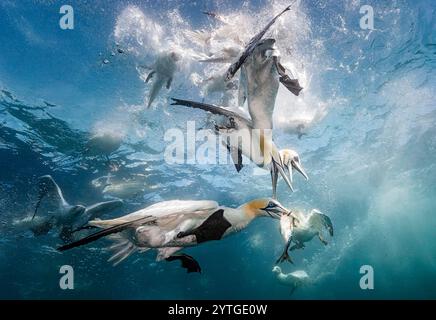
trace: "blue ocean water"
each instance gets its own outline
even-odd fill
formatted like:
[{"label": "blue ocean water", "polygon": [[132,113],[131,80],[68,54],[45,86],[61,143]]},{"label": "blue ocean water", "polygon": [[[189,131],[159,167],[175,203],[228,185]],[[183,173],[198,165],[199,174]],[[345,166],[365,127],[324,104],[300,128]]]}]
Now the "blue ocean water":
[{"label": "blue ocean water", "polygon": [[[51,174],[69,202],[89,205],[110,197],[101,183],[109,173],[116,181],[135,181],[138,191],[122,194],[125,206],[109,215],[118,217],[162,200],[181,199],[194,200],[209,199],[234,207],[252,199],[269,196],[271,192],[269,175],[261,175],[250,165],[237,175],[231,165],[167,164],[162,157],[166,144],[164,134],[170,128],[185,129],[187,120],[195,120],[201,127],[205,118],[204,113],[169,106],[169,96],[218,103],[218,97],[201,92],[198,79],[207,77],[213,71],[191,59],[177,74],[170,92],[163,90],[152,109],[145,109],[149,86],[145,82],[143,69],[152,64],[155,51],[172,47],[191,56],[200,50],[185,37],[189,30],[215,30],[217,23],[201,13],[206,10],[218,12],[236,24],[241,37],[246,40],[263,26],[273,14],[286,6],[287,1],[70,1],[74,11],[74,30],[62,30],[59,26],[61,1],[7,1],[0,2],[0,195],[0,299],[97,298],[135,299],[436,299],[436,201],[435,197],[436,117],[435,90],[436,43],[434,2],[429,0],[415,1],[297,1],[292,10],[269,33],[277,38],[281,52],[304,88],[303,96],[297,98],[280,88],[275,113],[276,129],[273,134],[277,144],[298,150],[310,178],[308,182],[295,176],[296,191],[291,194],[281,180],[277,197],[289,208],[318,209],[331,216],[336,233],[327,247],[314,240],[303,250],[293,253],[294,265],[282,265],[284,272],[306,270],[312,282],[290,294],[290,290],[278,282],[271,270],[283,247],[277,220],[259,219],[242,232],[231,237],[185,250],[201,263],[203,274],[188,274],[175,263],[157,262],[153,253],[135,254],[116,267],[106,261],[110,256],[103,241],[62,253],[55,250],[62,243],[55,232],[39,237],[13,227],[13,221],[32,214],[37,198],[36,182],[40,175]],[[90,156],[84,151],[91,135],[109,133],[121,136],[122,144],[109,158]],[[75,290],[61,290],[59,268],[63,265],[74,266]],[[374,7],[374,30],[362,30],[359,24],[362,4]],[[374,268],[374,290],[362,290],[359,284],[363,264]],[[304,135],[295,134],[294,123],[305,123]]]}]

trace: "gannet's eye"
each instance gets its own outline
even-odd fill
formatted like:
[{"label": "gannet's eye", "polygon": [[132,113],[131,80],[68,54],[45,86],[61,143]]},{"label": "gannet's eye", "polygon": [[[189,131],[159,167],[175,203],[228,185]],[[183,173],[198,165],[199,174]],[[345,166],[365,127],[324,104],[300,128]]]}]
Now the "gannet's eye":
[{"label": "gannet's eye", "polygon": [[271,200],[265,208],[266,209],[271,209],[277,207],[277,204],[274,202],[272,201]]}]

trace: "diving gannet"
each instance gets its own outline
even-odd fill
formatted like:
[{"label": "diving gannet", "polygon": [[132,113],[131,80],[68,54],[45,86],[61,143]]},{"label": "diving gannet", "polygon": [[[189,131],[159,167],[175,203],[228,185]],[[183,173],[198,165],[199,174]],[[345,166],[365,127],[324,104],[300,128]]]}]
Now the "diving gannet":
[{"label": "diving gannet", "polygon": [[[59,229],[61,239],[65,241],[70,241],[74,231],[79,229],[90,221],[97,218],[122,206],[123,202],[120,200],[115,200],[97,203],[93,205],[86,207],[82,205],[71,205],[66,201],[60,188],[50,175],[46,175],[39,178],[39,184],[38,182],[39,192],[38,199],[33,216],[25,218],[21,220],[15,221],[14,226],[29,229],[33,232],[35,236],[44,235],[48,233],[53,228]],[[36,216],[42,200],[46,197],[53,199],[55,209],[42,216]]]},{"label": "diving gannet", "polygon": [[298,270],[287,274],[283,273],[280,267],[278,266],[274,266],[272,270],[276,277],[279,282],[284,285],[287,286],[291,287],[291,295],[293,294],[295,290],[303,285],[307,284],[309,280],[309,276],[306,272],[302,270]]},{"label": "diving gannet", "polygon": [[147,83],[153,79],[153,84],[150,90],[147,108],[150,108],[153,102],[156,98],[163,86],[165,85],[167,89],[170,89],[173,79],[174,75],[178,68],[178,64],[181,59],[181,56],[175,52],[171,52],[169,53],[165,53],[158,56],[153,66],[152,65],[152,70],[148,75],[145,81]]},{"label": "diving gannet", "polygon": [[[295,150],[291,149],[283,149],[279,151],[282,162],[284,166],[284,170],[290,182],[293,183],[293,171],[294,169],[302,175],[307,181],[309,178],[302,166],[299,154]],[[274,172],[274,176],[272,177],[273,183],[273,195],[277,194],[275,189],[277,184],[278,172]]]},{"label": "diving gannet", "polygon": [[[322,233],[324,229],[328,231],[331,237],[333,234],[333,226],[330,218],[326,215],[321,213],[319,210],[313,209],[308,215],[304,215],[302,212],[297,210],[288,212],[290,213],[281,216],[280,227],[281,233],[286,242],[285,248],[281,256],[276,263],[280,263],[286,260],[293,263],[288,254],[288,248],[290,251],[298,249],[304,248],[304,243],[312,240],[316,235],[325,246],[328,242],[323,239]],[[293,241],[296,244],[291,247],[290,246]]]},{"label": "diving gannet", "polygon": [[182,260],[182,264],[187,265],[193,270],[197,269],[194,263],[195,259],[174,254],[186,247],[195,246],[204,242],[221,239],[237,232],[247,227],[256,217],[268,217],[277,219],[289,211],[277,201],[272,199],[257,199],[242,205],[237,208],[232,208],[221,206],[216,202],[207,200],[199,201],[176,200],[160,202],[146,208],[116,219],[108,220],[90,220],[89,225],[104,229],[96,233],[75,242],[62,246],[58,250],[63,251],[90,243],[103,237],[108,236],[116,243],[110,247],[114,251],[114,255],[108,260],[118,264],[136,251],[145,251],[149,249],[158,249],[157,261],[166,260],[171,261],[177,259]]},{"label": "diving gannet", "polygon": [[224,138],[223,143],[227,148],[231,155],[233,161],[238,172],[242,169],[242,154],[248,158],[259,167],[270,171],[271,175],[273,190],[273,198],[276,198],[276,187],[278,174],[280,174],[287,184],[289,188],[293,191],[292,183],[289,177],[289,168],[287,174],[282,158],[278,149],[266,130],[254,129],[252,121],[235,112],[213,105],[172,98],[173,102],[172,105],[178,105],[201,109],[214,114],[224,116],[229,122],[228,126],[220,127],[216,126],[216,131]]},{"label": "diving gannet", "polygon": [[226,74],[226,79],[229,80],[232,78],[244,63],[249,56],[251,55],[262,39],[271,26],[275,23],[278,18],[286,12],[289,11],[293,3],[287,7],[281,12],[272,19],[258,34],[251,38],[248,44],[242,53],[237,61],[230,66]]},{"label": "diving gannet", "polygon": [[273,129],[273,113],[280,83],[284,84],[293,94],[298,95],[302,89],[299,85],[297,80],[292,79],[287,75],[286,70],[280,63],[280,54],[275,45],[275,39],[264,39],[258,43],[241,67],[238,103],[241,107],[247,99],[248,110],[253,123],[253,127],[259,129]]}]

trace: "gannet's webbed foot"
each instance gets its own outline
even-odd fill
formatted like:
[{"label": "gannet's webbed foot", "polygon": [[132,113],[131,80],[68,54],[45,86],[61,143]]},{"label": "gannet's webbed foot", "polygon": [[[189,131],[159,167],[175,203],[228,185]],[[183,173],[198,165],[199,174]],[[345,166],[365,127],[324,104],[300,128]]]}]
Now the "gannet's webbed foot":
[{"label": "gannet's webbed foot", "polygon": [[283,263],[281,262],[287,261],[293,264],[293,262],[288,253],[289,248],[291,243],[292,243],[292,237],[290,237],[287,242],[284,249],[282,254],[276,262],[276,264]]},{"label": "gannet's webbed foot", "polygon": [[276,264],[279,264],[285,261],[287,261],[291,263],[292,265],[293,263],[293,262],[290,256],[289,256],[287,248],[283,251],[283,253],[282,254],[276,262]]},{"label": "gannet's webbed foot", "polygon": [[180,260],[181,262],[181,266],[186,269],[187,269],[187,273],[189,273],[196,272],[201,273],[201,268],[199,264],[193,257],[186,254],[177,254],[169,257],[164,260],[169,261]]}]

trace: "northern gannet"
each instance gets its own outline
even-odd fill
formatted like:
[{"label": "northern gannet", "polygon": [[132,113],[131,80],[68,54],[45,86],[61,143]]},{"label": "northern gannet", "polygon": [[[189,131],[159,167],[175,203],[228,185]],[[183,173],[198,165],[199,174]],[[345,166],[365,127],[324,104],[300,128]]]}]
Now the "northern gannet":
[{"label": "northern gannet", "polygon": [[[293,183],[293,171],[294,169],[302,175],[307,180],[309,179],[301,163],[299,155],[295,150],[291,149],[283,149],[279,151],[280,155],[284,168],[286,174],[291,183]],[[277,194],[275,189],[277,184],[278,172],[275,172],[272,178],[273,182],[273,195]]]},{"label": "northern gannet", "polygon": [[283,285],[287,286],[291,288],[291,292],[290,294],[292,295],[296,289],[308,283],[309,279],[309,278],[308,274],[304,271],[303,270],[299,270],[289,273],[286,274],[282,272],[281,268],[278,266],[274,266],[272,270],[272,271],[275,275],[278,281]]},{"label": "northern gannet", "polygon": [[163,86],[166,86],[167,89],[170,89],[173,79],[174,75],[178,68],[178,64],[181,60],[181,56],[177,53],[173,51],[174,52],[160,54],[157,58],[154,64],[151,69],[152,70],[148,75],[145,81],[147,83],[151,80],[154,82],[150,90],[148,101],[147,108],[150,108],[153,102],[156,98]]},{"label": "northern gannet", "polygon": [[221,206],[216,202],[207,200],[201,201],[188,201],[176,200],[160,202],[146,208],[116,219],[108,220],[90,220],[89,225],[104,229],[96,233],[75,242],[62,246],[58,250],[63,251],[90,243],[105,236],[109,236],[116,243],[110,247],[114,252],[113,256],[108,260],[118,264],[136,251],[145,251],[151,249],[158,249],[157,261],[179,259],[192,270],[198,269],[194,263],[195,259],[189,256],[175,254],[185,247],[189,247],[213,240],[218,240],[244,229],[257,217],[267,217],[279,219],[281,215],[289,212],[278,201],[271,199],[257,199],[244,204],[237,208],[232,208]]},{"label": "northern gannet", "polygon": [[273,129],[273,114],[278,91],[280,83],[284,84],[293,94],[298,95],[302,89],[299,85],[298,80],[292,79],[287,75],[286,70],[280,63],[280,54],[275,45],[275,39],[266,39],[259,42],[252,52],[241,67],[238,103],[242,107],[247,99],[248,110],[253,123],[253,127],[259,129]]},{"label": "northern gannet", "polygon": [[[294,190],[290,179],[289,164],[294,167],[292,162],[287,162],[288,170],[286,173],[285,165],[279,151],[271,137],[268,136],[269,130],[255,129],[252,121],[235,112],[213,105],[191,101],[172,98],[173,102],[172,105],[178,105],[201,109],[214,114],[223,116],[229,121],[228,125],[222,127],[216,126],[216,131],[224,138],[223,143],[227,148],[231,155],[233,161],[238,172],[242,169],[242,154],[248,158],[259,167],[270,171],[271,175],[273,190],[273,198],[276,198],[276,189],[278,174],[280,174],[287,184],[290,189]],[[301,167],[298,171],[305,174]]]},{"label": "northern gannet", "polygon": [[[302,212],[297,210],[293,211],[289,211],[289,213],[282,215],[280,222],[280,230],[282,235],[286,242],[284,250],[282,254],[276,263],[280,263],[286,260],[293,263],[288,254],[288,248],[290,251],[298,249],[304,248],[304,243],[312,240],[316,235],[325,246],[328,242],[324,240],[322,234],[323,230],[327,230],[332,237],[333,235],[333,226],[330,218],[326,215],[321,213],[319,210],[313,209],[308,215],[304,215]],[[291,247],[290,246],[292,242],[296,243]]]},{"label": "northern gannet", "polygon": [[259,44],[263,37],[269,29],[276,21],[278,18],[286,12],[289,11],[293,3],[287,7],[281,12],[277,15],[257,34],[253,38],[252,37],[242,53],[239,57],[237,61],[230,66],[226,74],[226,79],[229,80],[233,78],[233,77],[241,67],[249,56],[252,54],[255,49]]},{"label": "northern gannet", "polygon": [[[86,207],[82,205],[70,205],[64,198],[61,190],[50,175],[46,175],[39,178],[39,184],[38,182],[39,192],[38,201],[34,213],[32,217],[28,217],[14,222],[15,227],[23,229],[29,229],[33,232],[35,236],[44,235],[48,233],[51,229],[56,228],[59,230],[59,235],[63,241],[71,241],[73,232],[78,230],[85,225],[91,220],[95,219],[122,206],[123,202],[120,200],[115,200],[97,203],[93,205]],[[54,211],[50,211],[41,216],[37,215],[42,199],[46,197],[50,198],[54,203]]]}]

